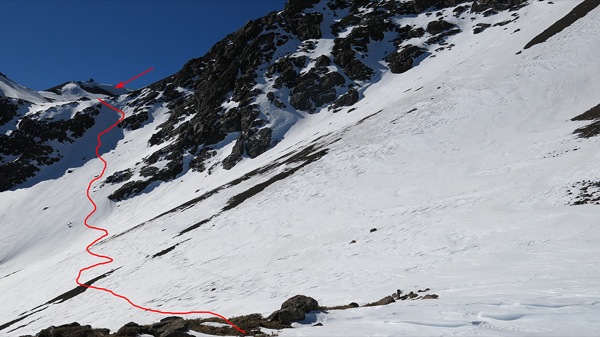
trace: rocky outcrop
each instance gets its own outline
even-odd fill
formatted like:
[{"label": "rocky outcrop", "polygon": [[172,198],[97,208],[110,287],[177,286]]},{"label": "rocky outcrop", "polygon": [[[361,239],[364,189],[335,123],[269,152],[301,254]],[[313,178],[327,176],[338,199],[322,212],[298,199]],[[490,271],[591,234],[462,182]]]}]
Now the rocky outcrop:
[{"label": "rocky outcrop", "polygon": [[[100,113],[96,108],[90,107],[77,113],[70,119],[47,121],[27,116],[21,117],[15,129],[8,134],[0,134],[0,181],[0,191],[5,191],[25,182],[39,172],[40,167],[54,164],[62,158],[62,154],[52,146],[52,142],[65,143],[73,143],[84,134],[86,130],[95,125],[95,117]],[[14,117],[14,107],[12,111]]]},{"label": "rocky outcrop", "polygon": [[[142,325],[131,321],[115,331],[112,335],[109,329],[93,329],[89,325],[83,326],[78,323],[74,323],[58,326],[53,326],[42,330],[34,336],[36,337],[136,337],[142,335],[146,335],[154,337],[187,337],[194,336],[196,332],[213,335],[224,335],[228,336],[240,334],[234,328],[225,324],[221,326],[215,326],[214,323],[224,323],[221,319],[214,317],[202,319],[187,319],[177,316],[168,316],[158,322]],[[314,298],[303,295],[297,295],[283,302],[280,309],[275,311],[267,318],[257,313],[230,318],[229,321],[245,331],[247,336],[266,336],[260,328],[275,329],[291,328],[291,323],[304,320],[309,312],[318,311],[322,314],[327,314],[329,310],[344,310],[360,308],[360,305],[354,302],[344,305],[321,307]],[[426,294],[431,289],[427,288],[423,290],[418,290],[417,293],[411,292],[405,295],[398,289],[394,294],[385,297],[378,301],[363,305],[363,307],[386,305],[394,303],[398,300],[427,300],[440,298],[435,294]],[[12,322],[2,325],[6,327],[10,326]],[[34,337],[29,335],[24,337]]]},{"label": "rocky outcrop", "polygon": [[109,176],[105,179],[105,183],[109,183],[112,184],[124,182],[130,179],[133,175],[133,174],[130,169],[119,171],[118,171],[113,174]]},{"label": "rocky outcrop", "polygon": [[[269,112],[288,113],[292,110],[313,113],[341,110],[358,102],[363,96],[365,88],[382,77],[386,64],[391,73],[403,73],[416,66],[423,57],[453,46],[446,43],[447,38],[461,31],[454,23],[471,11],[472,17],[491,15],[502,10],[513,10],[523,5],[525,0],[416,0],[408,1],[374,0],[289,0],[283,10],[251,21],[213,46],[204,56],[188,61],[179,72],[145,88],[120,96],[118,100],[127,111],[126,117],[118,126],[129,131],[147,128],[159,111],[164,122],[154,126],[147,143],[155,151],[123,172],[109,177],[107,183],[120,184],[110,196],[111,200],[118,201],[142,192],[154,182],[173,180],[190,170],[210,173],[217,167],[231,169],[242,160],[259,156],[277,143],[279,139],[272,139],[277,119]],[[42,167],[61,160],[60,154],[43,141],[35,140],[18,128],[13,133],[0,135],[0,160],[0,173],[7,175],[0,182],[0,190],[13,188],[36,174]],[[42,135],[52,135],[56,141],[68,142],[82,135],[95,120],[85,113],[71,121],[49,121],[31,118]],[[8,99],[0,99],[0,126],[18,118],[15,107],[26,103]],[[113,94],[92,83],[76,82],[82,90],[109,96]],[[217,160],[214,154],[235,138],[231,151]],[[427,24],[401,20],[416,15],[428,20]],[[65,85],[49,89],[59,95]],[[488,27],[476,26],[475,31],[479,32]],[[326,36],[333,44],[319,40]],[[141,178],[131,181],[138,173]],[[18,123],[27,126],[30,121]]]},{"label": "rocky outcrop", "polygon": [[296,35],[302,41],[310,39],[318,39],[322,37],[322,34],[320,29],[320,25],[323,20],[323,14],[321,13],[314,12],[312,13],[302,14],[293,16],[289,16],[287,22],[290,32]]},{"label": "rocky outcrop", "polygon": [[252,130],[247,139],[245,146],[246,152],[251,159],[257,157],[266,151],[270,146],[272,138],[272,130],[269,128],[264,128],[257,131]]},{"label": "rocky outcrop", "polygon": [[432,21],[428,23],[426,30],[429,34],[435,35],[452,28],[456,27],[455,25],[444,20],[440,19],[441,20]]},{"label": "rocky outcrop", "polygon": [[589,204],[590,205],[600,205],[600,181],[584,180],[576,183],[566,190],[567,194],[571,199],[569,203],[572,206]]},{"label": "rocky outcrop", "polygon": [[236,142],[231,153],[223,162],[223,167],[226,169],[230,169],[241,160],[241,157],[244,151],[244,139],[243,135],[240,135],[236,141]]},{"label": "rocky outcrop", "polygon": [[336,87],[342,86],[346,81],[344,77],[337,72],[331,71],[324,67],[320,68],[315,67],[298,78],[297,83],[290,95],[290,104],[297,109],[312,112],[326,104],[334,101],[337,96],[336,91]]},{"label": "rocky outcrop", "polygon": [[300,321],[305,319],[305,315],[311,311],[315,311],[319,309],[318,302],[314,298],[302,295],[297,295],[287,300],[282,304],[280,309],[272,313],[267,319],[271,321],[276,321],[280,322],[284,324],[289,324],[296,321]]},{"label": "rocky outcrop", "polygon": [[355,88],[350,88],[347,93],[344,94],[334,101],[332,108],[338,107],[349,106],[353,105],[354,104],[358,101],[360,97],[358,92]]},{"label": "rocky outcrop", "polygon": [[600,103],[585,112],[571,119],[573,121],[593,121],[593,122],[585,126],[579,128],[574,131],[575,134],[582,138],[590,138],[596,136],[600,134]]},{"label": "rocky outcrop", "polygon": [[415,60],[422,55],[428,51],[424,48],[420,47],[411,45],[407,45],[401,51],[392,53],[385,59],[392,73],[401,73],[405,72],[409,70],[413,67]]},{"label": "rocky outcrop", "polygon": [[120,201],[125,199],[133,195],[141,193],[152,181],[146,180],[136,180],[127,183],[123,185],[115,191],[109,195],[109,199],[113,201]]},{"label": "rocky outcrop", "polygon": [[285,5],[285,12],[289,15],[295,15],[306,9],[310,8],[314,6],[320,2],[320,0],[288,0],[286,4]]},{"label": "rocky outcrop", "polygon": [[522,7],[526,4],[526,0],[477,0],[472,2],[471,11],[476,12],[483,12],[487,10],[493,10],[497,11],[508,10],[515,10]]},{"label": "rocky outcrop", "polygon": [[25,102],[21,100],[16,99],[7,97],[0,97],[0,127],[6,124],[17,116],[17,112],[19,108],[19,106],[24,104]]},{"label": "rocky outcrop", "polygon": [[100,337],[107,336],[111,332],[107,329],[92,329],[90,325],[82,326],[77,322],[68,324],[55,327],[53,326],[46,329],[40,331],[35,337]]},{"label": "rocky outcrop", "polygon": [[387,305],[395,302],[395,301],[392,296],[387,296],[378,301],[366,304],[365,306],[369,307],[370,306],[378,306]]}]

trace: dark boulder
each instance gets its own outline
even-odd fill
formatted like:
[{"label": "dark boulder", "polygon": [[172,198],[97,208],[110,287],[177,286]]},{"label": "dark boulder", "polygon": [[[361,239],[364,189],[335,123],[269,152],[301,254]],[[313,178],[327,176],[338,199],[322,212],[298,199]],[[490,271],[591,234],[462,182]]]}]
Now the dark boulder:
[{"label": "dark boulder", "polygon": [[111,201],[120,201],[125,199],[133,195],[141,193],[152,181],[150,180],[143,181],[141,180],[137,180],[126,183],[108,196]]},{"label": "dark boulder", "polygon": [[160,322],[152,324],[148,329],[148,333],[154,336],[161,337],[186,337],[191,336],[185,332],[189,331],[189,322],[184,319],[180,317],[173,316],[162,319]]},{"label": "dark boulder", "polygon": [[136,337],[140,334],[142,334],[145,329],[141,326],[134,322],[129,322],[119,329],[118,328],[117,335],[120,336],[127,336]]},{"label": "dark boulder", "polygon": [[359,98],[359,94],[357,90],[353,88],[350,88],[347,93],[341,95],[338,99],[334,101],[334,105],[338,107],[345,106],[350,106],[358,102]]},{"label": "dark boulder", "polygon": [[433,35],[435,35],[444,31],[452,28],[456,26],[455,25],[444,20],[439,19],[441,20],[431,21],[427,26],[427,32]]},{"label": "dark boulder", "polygon": [[305,314],[314,311],[319,310],[319,306],[317,301],[313,298],[307,296],[301,295],[297,295],[287,300],[282,304],[281,309],[274,312],[268,317],[268,321],[276,321],[280,322],[284,324],[289,324],[296,321],[300,321],[305,318]]},{"label": "dark boulder", "polygon": [[422,297],[423,300],[430,299],[438,299],[439,297],[439,295],[435,294],[428,294]]},{"label": "dark boulder", "polygon": [[387,296],[378,301],[366,304],[365,306],[378,306],[387,305],[395,302],[395,300],[391,297],[393,296]]},{"label": "dark boulder", "polygon": [[140,169],[140,176],[145,177],[150,177],[154,176],[158,173],[159,169],[157,167],[151,166],[145,166]]},{"label": "dark boulder", "polygon": [[416,38],[421,37],[425,34],[425,30],[421,27],[417,27],[412,29],[407,32],[407,36],[410,38]]},{"label": "dark boulder", "polygon": [[410,70],[413,66],[415,59],[424,54],[427,50],[423,48],[411,45],[407,45],[403,50],[399,52],[395,52],[389,55],[385,59],[389,66],[392,73],[402,73]]},{"label": "dark boulder", "polygon": [[110,183],[112,184],[124,182],[130,179],[133,175],[132,171],[129,169],[124,170],[118,171],[111,175],[106,178],[105,181],[106,183]]},{"label": "dark boulder", "polygon": [[478,34],[484,31],[492,25],[490,24],[483,23],[479,23],[474,27],[473,32],[474,34]]},{"label": "dark boulder", "polygon": [[329,57],[325,55],[321,55],[316,59],[315,64],[316,67],[325,67],[331,65],[331,61]]}]

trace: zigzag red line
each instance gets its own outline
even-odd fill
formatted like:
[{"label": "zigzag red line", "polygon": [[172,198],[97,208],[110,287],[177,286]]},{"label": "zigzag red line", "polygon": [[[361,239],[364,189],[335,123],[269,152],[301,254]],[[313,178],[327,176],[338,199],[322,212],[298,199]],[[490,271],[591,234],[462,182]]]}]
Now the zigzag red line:
[{"label": "zigzag red line", "polygon": [[134,303],[128,298],[109,289],[85,284],[79,281],[83,272],[102,265],[106,265],[112,263],[113,259],[108,256],[98,254],[91,251],[92,246],[109,235],[109,233],[106,229],[89,225],[88,220],[97,211],[97,206],[90,195],[90,190],[93,184],[102,178],[105,173],[107,167],[107,163],[98,152],[101,146],[101,137],[114,128],[125,118],[125,113],[119,109],[112,106],[103,100],[98,98],[101,103],[120,114],[120,119],[105,130],[98,134],[97,138],[96,155],[103,163],[103,167],[101,173],[90,181],[86,190],[86,195],[88,199],[93,206],[93,210],[84,218],[84,225],[89,228],[104,233],[86,247],[86,251],[91,255],[106,260],[81,269],[78,274],[76,281],[78,285],[89,289],[93,289],[105,292],[124,300],[132,306],[141,310],[168,315],[183,315],[206,314],[220,318],[245,336],[246,332],[231,322],[223,316],[217,313],[209,311],[165,311],[144,307]]}]

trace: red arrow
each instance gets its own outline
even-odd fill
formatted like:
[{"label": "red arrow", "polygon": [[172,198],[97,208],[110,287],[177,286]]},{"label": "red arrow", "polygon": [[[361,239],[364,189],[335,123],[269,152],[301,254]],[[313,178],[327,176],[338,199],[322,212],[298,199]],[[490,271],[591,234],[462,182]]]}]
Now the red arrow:
[{"label": "red arrow", "polygon": [[124,82],[120,82],[116,87],[117,89],[124,88],[124,87],[127,83],[131,82],[136,79],[140,77],[153,70],[155,69],[153,68],[149,68],[149,69],[139,74]]}]

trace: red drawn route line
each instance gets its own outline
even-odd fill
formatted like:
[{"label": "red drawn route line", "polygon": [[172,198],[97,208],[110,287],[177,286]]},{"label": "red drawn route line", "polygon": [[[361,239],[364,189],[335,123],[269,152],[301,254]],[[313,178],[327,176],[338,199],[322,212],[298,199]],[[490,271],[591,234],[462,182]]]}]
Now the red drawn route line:
[{"label": "red drawn route line", "polygon": [[102,144],[101,137],[114,128],[124,119],[125,113],[119,109],[112,106],[99,98],[98,99],[101,103],[120,114],[119,120],[97,135],[96,155],[103,163],[103,167],[101,173],[90,181],[87,187],[86,194],[88,199],[93,206],[93,210],[85,217],[84,222],[85,226],[91,229],[104,233],[86,247],[86,251],[91,255],[106,260],[92,265],[91,265],[80,270],[76,279],[78,285],[89,289],[93,289],[109,293],[114,296],[123,299],[132,306],[141,310],[160,314],[171,315],[183,315],[206,314],[218,317],[246,336],[246,332],[221,315],[210,311],[163,311],[141,306],[133,302],[128,298],[109,289],[90,285],[80,282],[81,277],[83,272],[99,266],[109,264],[113,262],[113,258],[92,252],[91,247],[98,242],[110,234],[106,229],[89,225],[88,220],[97,211],[97,206],[90,195],[90,190],[93,184],[102,178],[105,173],[107,167],[107,163],[98,152]]}]

